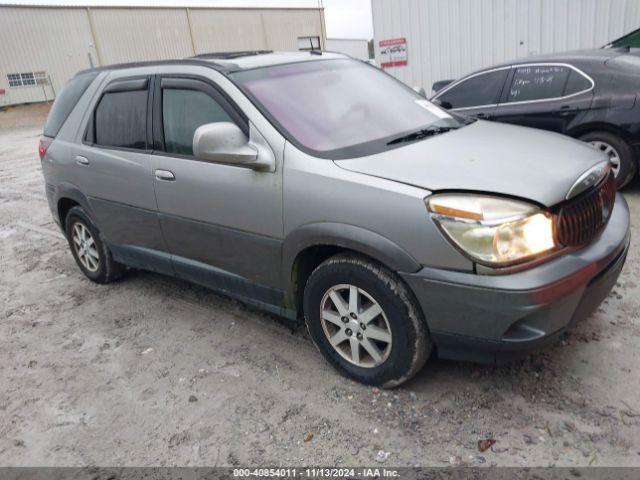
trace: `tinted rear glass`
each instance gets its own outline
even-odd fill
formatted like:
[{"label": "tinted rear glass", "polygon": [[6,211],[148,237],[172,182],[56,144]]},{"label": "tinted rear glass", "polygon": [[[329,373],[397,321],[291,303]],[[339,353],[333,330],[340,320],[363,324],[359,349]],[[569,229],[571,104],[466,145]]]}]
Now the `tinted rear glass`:
[{"label": "tinted rear glass", "polygon": [[108,92],[104,94],[95,112],[95,141],[97,145],[123,148],[146,149],[146,123],[147,101],[147,89],[139,90],[112,92]]},{"label": "tinted rear glass", "polygon": [[97,71],[78,75],[71,79],[57,96],[52,107],[47,119],[43,132],[45,136],[55,137],[80,98],[99,73]]},{"label": "tinted rear glass", "polygon": [[437,97],[442,102],[450,103],[451,108],[461,108],[496,104],[509,70],[504,69],[481,74],[463,81]]}]

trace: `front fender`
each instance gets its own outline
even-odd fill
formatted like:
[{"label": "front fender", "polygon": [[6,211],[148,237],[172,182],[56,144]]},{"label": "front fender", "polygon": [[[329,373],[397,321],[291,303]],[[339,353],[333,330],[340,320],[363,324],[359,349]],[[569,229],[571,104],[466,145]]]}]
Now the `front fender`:
[{"label": "front fender", "polygon": [[394,271],[406,273],[418,271],[422,266],[404,249],[385,237],[375,232],[359,227],[346,224],[325,222],[303,225],[294,230],[285,237],[283,244],[283,285],[290,286],[292,270],[299,254],[309,247],[320,246],[334,246],[352,250],[371,257]]}]

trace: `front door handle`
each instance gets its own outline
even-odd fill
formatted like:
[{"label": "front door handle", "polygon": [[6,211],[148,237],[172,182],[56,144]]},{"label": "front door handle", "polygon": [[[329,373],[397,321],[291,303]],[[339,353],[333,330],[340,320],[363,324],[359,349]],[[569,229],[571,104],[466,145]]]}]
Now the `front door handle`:
[{"label": "front door handle", "polygon": [[79,155],[78,154],[75,158],[77,164],[83,166],[87,166],[91,163],[89,161],[86,157]]},{"label": "front door handle", "polygon": [[156,179],[164,181],[173,181],[175,180],[175,176],[172,171],[157,169],[159,170],[155,170],[155,175]]}]

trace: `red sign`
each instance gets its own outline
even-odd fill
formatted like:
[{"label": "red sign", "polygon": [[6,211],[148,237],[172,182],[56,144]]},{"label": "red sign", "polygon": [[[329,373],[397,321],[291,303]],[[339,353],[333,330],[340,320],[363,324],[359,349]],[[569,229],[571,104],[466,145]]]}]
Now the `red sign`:
[{"label": "red sign", "polygon": [[406,38],[399,38],[382,40],[379,42],[380,52],[380,64],[381,68],[386,68],[390,67],[403,66],[407,65],[407,47]]},{"label": "red sign", "polygon": [[5,89],[1,88],[0,89],[0,95],[4,95],[6,93]]}]

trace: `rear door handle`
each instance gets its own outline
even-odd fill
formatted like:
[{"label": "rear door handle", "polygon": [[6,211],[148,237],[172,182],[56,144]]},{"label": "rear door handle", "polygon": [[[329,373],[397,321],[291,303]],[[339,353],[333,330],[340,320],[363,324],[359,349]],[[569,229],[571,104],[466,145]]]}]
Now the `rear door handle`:
[{"label": "rear door handle", "polygon": [[576,111],[578,109],[569,105],[564,105],[560,107],[559,115],[560,114],[561,116],[565,116],[570,114]]},{"label": "rear door handle", "polygon": [[156,179],[164,181],[173,181],[175,180],[175,176],[172,171],[157,169],[159,170],[155,170],[155,175]]},{"label": "rear door handle", "polygon": [[89,161],[86,157],[78,155],[75,158],[77,164],[83,166],[87,166],[91,163]]}]

